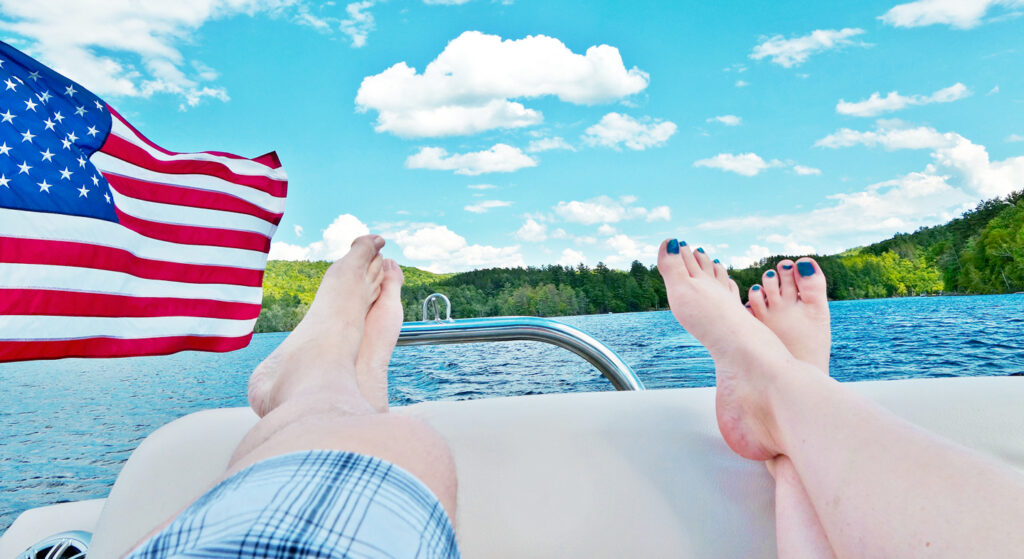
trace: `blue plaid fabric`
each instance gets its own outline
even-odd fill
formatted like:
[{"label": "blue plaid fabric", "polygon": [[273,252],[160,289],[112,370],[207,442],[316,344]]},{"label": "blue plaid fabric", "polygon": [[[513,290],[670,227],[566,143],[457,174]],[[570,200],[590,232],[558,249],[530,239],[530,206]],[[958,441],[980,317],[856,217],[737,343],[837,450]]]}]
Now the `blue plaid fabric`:
[{"label": "blue plaid fabric", "polygon": [[161,531],[128,555],[127,559],[156,558],[250,558],[458,558],[459,554],[452,525],[442,505],[425,485],[405,470],[377,458],[341,451],[314,450],[280,456],[256,463],[220,483],[197,500]]}]

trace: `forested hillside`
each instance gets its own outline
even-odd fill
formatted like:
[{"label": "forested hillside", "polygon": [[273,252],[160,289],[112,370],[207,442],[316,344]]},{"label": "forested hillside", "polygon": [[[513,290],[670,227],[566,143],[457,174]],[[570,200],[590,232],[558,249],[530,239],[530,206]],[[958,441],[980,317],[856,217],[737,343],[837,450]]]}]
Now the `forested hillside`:
[{"label": "forested hillside", "polygon": [[[828,294],[831,299],[851,299],[948,293],[965,294],[1009,293],[1024,290],[1024,190],[1003,198],[986,201],[950,222],[833,255],[814,255],[828,277]],[[420,320],[422,299],[434,292],[445,293],[452,301],[454,318],[506,315],[562,316],[567,315],[650,310],[666,308],[665,286],[656,268],[634,262],[629,271],[612,270],[600,263],[592,268],[583,265],[478,270],[455,274],[434,274],[414,268],[403,268],[406,280],[402,295],[407,320]],[[310,304],[328,263],[270,261],[264,282],[264,306],[256,327],[257,332],[290,330],[297,324]],[[730,272],[743,291],[760,280],[762,272],[784,258],[797,258],[805,255],[779,255],[768,258],[751,267]]]}]

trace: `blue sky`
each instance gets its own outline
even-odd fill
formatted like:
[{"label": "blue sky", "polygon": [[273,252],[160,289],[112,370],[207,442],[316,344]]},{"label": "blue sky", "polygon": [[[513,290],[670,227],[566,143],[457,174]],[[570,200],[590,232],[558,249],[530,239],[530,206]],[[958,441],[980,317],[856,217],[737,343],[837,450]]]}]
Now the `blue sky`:
[{"label": "blue sky", "polygon": [[276,149],[290,178],[289,202],[271,257],[320,259],[340,257],[353,237],[369,229],[390,240],[385,252],[403,264],[446,272],[493,266],[598,263],[627,268],[634,258],[652,265],[659,240],[674,236],[705,247],[727,264],[742,266],[770,254],[831,253],[948,220],[979,201],[1024,187],[1024,8],[1024,0],[816,3],[785,1],[771,3],[429,0],[317,3],[300,0],[80,1],[25,2],[0,0],[0,36],[95,91],[159,145],[177,151],[218,150],[253,156]]}]

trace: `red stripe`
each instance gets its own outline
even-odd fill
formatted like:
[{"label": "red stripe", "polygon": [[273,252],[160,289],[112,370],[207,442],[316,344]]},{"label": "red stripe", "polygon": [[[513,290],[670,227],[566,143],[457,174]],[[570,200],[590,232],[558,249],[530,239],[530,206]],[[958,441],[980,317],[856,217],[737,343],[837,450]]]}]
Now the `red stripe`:
[{"label": "red stripe", "polygon": [[19,341],[0,341],[0,362],[4,362],[72,357],[92,357],[101,358],[155,355],[166,355],[188,350],[223,352],[233,351],[247,346],[252,338],[251,333],[244,336],[231,337],[188,336],[132,339],[94,338],[75,340]]},{"label": "red stripe", "polygon": [[152,171],[169,174],[201,174],[216,177],[233,183],[250,187],[267,193],[276,197],[285,197],[287,192],[287,181],[281,181],[262,176],[237,174],[231,171],[222,163],[198,160],[183,160],[163,161],[156,158],[141,147],[134,144],[113,134],[109,134],[100,151],[111,156]]},{"label": "red stripe", "polygon": [[223,284],[254,287],[261,287],[264,274],[263,270],[192,264],[184,264],[141,258],[123,249],[74,242],[0,237],[0,262],[9,263],[55,265],[90,268],[126,273],[139,278],[201,284]]},{"label": "red stripe", "polygon": [[261,306],[257,304],[217,301],[213,300],[146,297],[36,289],[0,289],[0,315],[80,316],[87,317],[173,317],[184,316],[225,319],[248,320],[258,318]]},{"label": "red stripe", "polygon": [[266,236],[253,232],[203,227],[167,224],[140,219],[115,209],[120,224],[125,227],[147,237],[179,244],[213,246],[251,250],[267,253],[270,247],[270,239]]},{"label": "red stripe", "polygon": [[[135,133],[135,135],[148,145],[168,155],[183,155],[182,153],[172,152],[157,145],[143,135],[114,109],[108,105],[106,105],[111,115]],[[273,151],[249,160],[274,168],[279,168],[281,164],[276,152]],[[248,159],[244,157],[224,152],[214,151],[200,152],[237,159]]]},{"label": "red stripe", "polygon": [[129,197],[152,202],[240,213],[250,215],[278,226],[284,214],[270,212],[257,205],[228,194],[163,183],[151,182],[107,172],[101,173],[116,191]]}]

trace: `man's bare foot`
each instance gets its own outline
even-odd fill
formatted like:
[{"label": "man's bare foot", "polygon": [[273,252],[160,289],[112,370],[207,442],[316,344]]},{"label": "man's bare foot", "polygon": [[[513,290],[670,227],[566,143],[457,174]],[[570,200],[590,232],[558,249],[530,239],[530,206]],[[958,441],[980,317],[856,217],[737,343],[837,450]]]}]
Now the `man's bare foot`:
[{"label": "man's bare foot", "polygon": [[366,235],[355,240],[348,254],[329,268],[325,274],[311,307],[301,322],[289,335],[256,369],[249,379],[248,396],[250,405],[259,417],[263,417],[288,398],[300,392],[307,386],[324,386],[324,378],[343,386],[351,383],[352,392],[357,394],[355,372],[355,365],[363,334],[367,313],[380,293],[383,276],[383,259],[378,255],[385,241],[377,235]]},{"label": "man's bare foot", "polygon": [[388,411],[388,366],[399,335],[404,317],[401,301],[401,288],[404,278],[400,267],[394,260],[384,259],[383,276],[380,295],[366,316],[365,328],[356,363],[356,376],[359,389],[366,401],[378,412]]},{"label": "man's bare foot", "polygon": [[731,449],[743,457],[755,460],[765,460],[780,454],[780,449],[772,437],[773,421],[766,396],[783,376],[798,373],[809,366],[796,360],[775,334],[743,308],[727,277],[722,277],[725,271],[700,250],[693,252],[683,243],[672,240],[661,243],[658,268],[665,281],[669,303],[673,313],[682,326],[708,349],[716,365],[716,410],[719,428]]},{"label": "man's bare foot", "polygon": [[748,303],[751,313],[780,338],[788,350],[798,359],[812,365],[828,374],[831,344],[830,316],[826,291],[826,280],[823,272],[813,259],[806,257],[794,262],[788,259],[779,262],[775,270],[768,270],[763,274],[762,285],[753,285],[748,293]]}]

